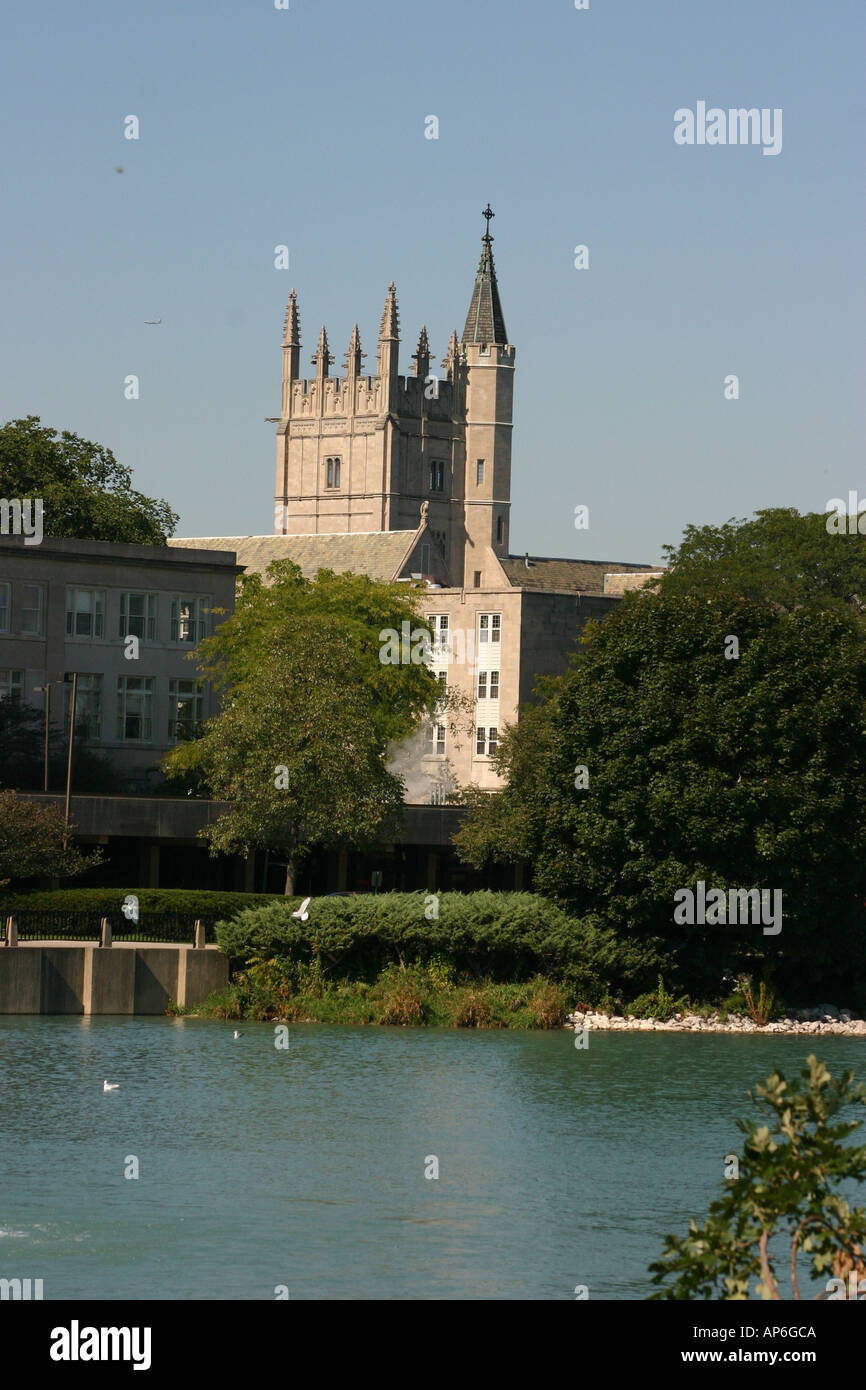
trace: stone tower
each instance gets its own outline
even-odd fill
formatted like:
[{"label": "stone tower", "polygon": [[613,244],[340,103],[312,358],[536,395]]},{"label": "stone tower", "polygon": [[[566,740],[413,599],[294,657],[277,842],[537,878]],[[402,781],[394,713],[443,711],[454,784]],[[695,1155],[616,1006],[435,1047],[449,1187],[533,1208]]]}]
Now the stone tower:
[{"label": "stone tower", "polygon": [[344,376],[332,376],[327,334],[323,326],[314,358],[315,377],[300,378],[300,323],[295,290],[291,291],[284,324],[282,404],[278,425],[274,533],[289,535],[416,530],[423,505],[432,540],[442,550],[453,585],[483,587],[488,547],[500,556],[507,553],[508,537],[514,348],[508,344],[493,261],[489,206],[482,250],[462,342],[453,331],[442,367],[444,378],[431,371],[431,352],[426,327],[421,327],[410,376],[399,374],[400,321],[395,284],[388,287],[379,330],[375,375],[364,375],[360,333],[356,324],[349,342]]}]

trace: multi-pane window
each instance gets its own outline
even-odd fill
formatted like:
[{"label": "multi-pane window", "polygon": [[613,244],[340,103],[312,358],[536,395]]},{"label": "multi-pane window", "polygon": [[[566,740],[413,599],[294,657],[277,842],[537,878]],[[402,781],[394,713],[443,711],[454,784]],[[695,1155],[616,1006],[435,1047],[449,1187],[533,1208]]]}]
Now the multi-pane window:
[{"label": "multi-pane window", "polygon": [[334,456],[326,458],[326,487],[330,489],[340,488],[341,484],[341,458]]},{"label": "multi-pane window", "polygon": [[480,756],[490,756],[495,752],[498,744],[498,730],[495,726],[486,728],[479,726],[476,730],[476,754]]},{"label": "multi-pane window", "polygon": [[486,645],[486,649],[492,645],[500,642],[501,632],[501,614],[479,614],[479,646]]},{"label": "multi-pane window", "polygon": [[157,594],[138,592],[121,592],[120,600],[119,637],[124,638],[130,634],[144,640],[156,640]]},{"label": "multi-pane window", "polygon": [[429,722],[426,731],[426,755],[444,756],[446,745],[446,732],[444,724]]},{"label": "multi-pane window", "polygon": [[449,615],[433,615],[427,614],[426,620],[432,630],[432,656],[434,660],[447,656],[449,649]]},{"label": "multi-pane window", "polygon": [[181,642],[195,644],[207,635],[207,600],[199,597],[177,597],[172,600],[171,607],[170,640],[174,642]]},{"label": "multi-pane window", "polygon": [[485,461],[482,459],[478,459],[476,463],[476,485],[480,487],[483,483],[484,475],[484,467]]},{"label": "multi-pane window", "polygon": [[22,699],[23,675],[22,670],[0,669],[0,700],[8,700],[18,702]]},{"label": "multi-pane window", "polygon": [[152,738],[153,682],[151,678],[120,676],[117,681],[117,737],[119,741],[145,743],[150,742]]},{"label": "multi-pane window", "polygon": [[478,675],[477,700],[499,700],[499,670],[479,671]]},{"label": "multi-pane window", "polygon": [[21,620],[20,631],[22,635],[30,635],[41,636],[43,632],[44,606],[44,587],[40,584],[22,584],[21,589]]},{"label": "multi-pane window", "polygon": [[66,626],[67,636],[80,637],[103,638],[104,631],[105,593],[101,591],[74,588],[67,591]]},{"label": "multi-pane window", "polygon": [[432,787],[430,793],[430,805],[442,805],[446,804],[447,798],[447,790],[444,783],[435,783]]},{"label": "multi-pane window", "polygon": [[[78,673],[76,687],[75,725],[77,734],[89,740],[99,740],[101,732],[102,696],[102,675],[97,673]],[[71,686],[66,686],[65,693],[68,721],[68,710],[71,699]]]},{"label": "multi-pane window", "polygon": [[8,633],[10,629],[11,595],[11,585],[6,582],[0,582],[0,633]]},{"label": "multi-pane window", "polygon": [[429,486],[431,491],[444,491],[444,482],[445,466],[444,461],[430,461],[430,482]]},{"label": "multi-pane window", "polygon": [[169,738],[175,741],[181,741],[194,737],[204,716],[204,688],[202,683],[193,680],[171,679],[169,683],[169,721],[168,730]]}]

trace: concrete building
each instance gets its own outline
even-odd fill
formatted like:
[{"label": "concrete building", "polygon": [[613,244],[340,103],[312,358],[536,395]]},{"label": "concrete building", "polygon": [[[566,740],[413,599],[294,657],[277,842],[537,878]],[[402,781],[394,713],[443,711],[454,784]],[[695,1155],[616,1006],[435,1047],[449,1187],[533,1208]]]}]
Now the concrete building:
[{"label": "concrete building", "polygon": [[145,792],[161,779],[158,766],[162,755],[216,709],[213,692],[199,680],[189,655],[222,617],[233,611],[237,565],[233,553],[66,539],[45,538],[38,546],[26,546],[23,536],[0,536],[0,697],[43,708],[47,697],[52,725],[68,725],[72,673],[76,673],[76,726],[89,746],[108,756],[130,792]]}]

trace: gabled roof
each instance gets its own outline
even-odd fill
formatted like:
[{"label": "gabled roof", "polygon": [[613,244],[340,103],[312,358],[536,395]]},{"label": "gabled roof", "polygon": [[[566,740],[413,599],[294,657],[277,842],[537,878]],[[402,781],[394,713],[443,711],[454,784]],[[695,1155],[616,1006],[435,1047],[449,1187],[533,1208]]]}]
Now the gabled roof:
[{"label": "gabled roof", "polygon": [[514,587],[538,591],[568,591],[600,595],[605,593],[605,574],[658,574],[658,566],[601,561],[589,561],[528,556],[529,568],[526,564],[526,557],[509,555],[500,559],[500,563],[509,581]]},{"label": "gabled roof", "polygon": [[403,531],[302,535],[278,535],[198,538],[175,538],[169,541],[170,546],[207,550],[236,551],[237,563],[249,571],[264,573],[272,560],[289,559],[299,566],[306,578],[313,578],[320,569],[330,569],[337,573],[348,571],[365,574],[374,580],[391,581],[399,574],[416,535],[416,531]]},{"label": "gabled roof", "polygon": [[476,343],[505,345],[508,341],[493,260],[491,237],[483,237],[482,242],[482,252],[462,339],[462,343]]}]

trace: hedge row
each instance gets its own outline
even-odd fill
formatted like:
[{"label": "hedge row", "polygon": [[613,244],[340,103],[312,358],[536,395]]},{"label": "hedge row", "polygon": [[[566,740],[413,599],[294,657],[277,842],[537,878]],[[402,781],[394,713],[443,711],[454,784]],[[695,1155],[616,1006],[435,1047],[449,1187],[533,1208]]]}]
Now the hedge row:
[{"label": "hedge row", "polygon": [[252,906],[260,907],[277,902],[297,905],[297,899],[285,899],[281,895],[182,889],[160,889],[131,887],[127,888],[71,888],[0,895],[3,911],[28,910],[91,912],[106,915],[118,911],[127,893],[137,896],[141,913],[182,914],[212,918],[230,916]]},{"label": "hedge row", "polygon": [[331,975],[358,978],[374,975],[390,962],[429,960],[432,955],[445,954],[458,969],[481,973],[495,979],[527,978],[540,972],[561,975],[574,969],[583,957],[580,926],[551,902],[530,893],[485,892],[440,894],[435,898],[420,892],[312,900],[306,922],[293,915],[294,905],[281,900],[264,907],[252,907],[216,924],[216,937],[224,953],[241,965],[252,957],[290,956],[299,961],[317,960]]}]

